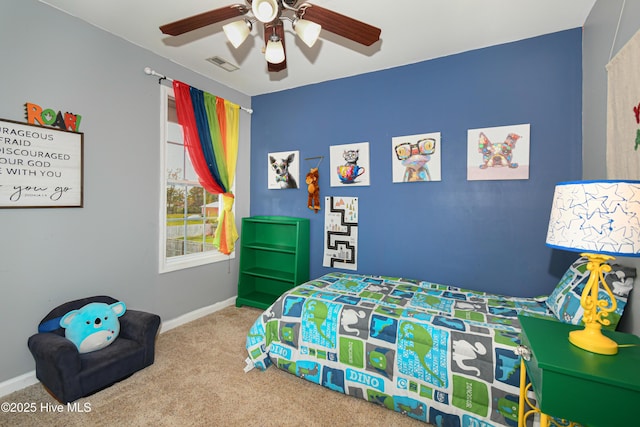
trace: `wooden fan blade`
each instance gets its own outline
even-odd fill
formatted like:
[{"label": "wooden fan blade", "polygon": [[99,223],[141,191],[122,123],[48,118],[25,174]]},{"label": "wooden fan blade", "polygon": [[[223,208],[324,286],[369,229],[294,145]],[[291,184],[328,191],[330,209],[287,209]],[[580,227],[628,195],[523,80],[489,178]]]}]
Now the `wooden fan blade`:
[{"label": "wooden fan blade", "polygon": [[174,36],[180,35],[215,23],[246,14],[249,10],[244,6],[239,4],[235,4],[206,12],[163,25],[159,27],[162,33]]},{"label": "wooden fan blade", "polygon": [[297,13],[298,17],[317,23],[325,30],[364,45],[369,46],[380,39],[381,29],[322,7],[306,3],[301,6]]},{"label": "wooden fan blade", "polygon": [[264,30],[265,46],[269,39],[269,37],[273,32],[275,27],[275,33],[279,36],[282,43],[285,54],[285,59],[283,62],[276,64],[268,62],[267,63],[268,72],[278,72],[283,70],[287,68],[286,57],[286,50],[284,34],[284,27],[282,21],[278,20],[274,23],[264,24]]}]

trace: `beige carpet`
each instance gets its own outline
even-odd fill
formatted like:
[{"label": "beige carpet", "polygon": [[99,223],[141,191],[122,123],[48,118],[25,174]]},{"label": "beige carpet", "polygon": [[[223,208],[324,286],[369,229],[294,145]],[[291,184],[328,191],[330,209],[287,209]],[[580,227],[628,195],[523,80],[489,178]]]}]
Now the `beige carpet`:
[{"label": "beige carpet", "polygon": [[244,345],[246,333],[261,311],[250,308],[229,307],[220,311],[161,334],[157,342],[155,364],[127,379],[93,395],[74,402],[86,412],[71,412],[65,404],[61,413],[50,412],[53,405],[61,405],[38,384],[0,398],[1,402],[22,403],[37,410],[30,413],[0,413],[0,426],[259,426],[427,426],[425,424],[377,405],[329,390],[272,367],[264,372],[253,370],[244,374],[246,353]]}]

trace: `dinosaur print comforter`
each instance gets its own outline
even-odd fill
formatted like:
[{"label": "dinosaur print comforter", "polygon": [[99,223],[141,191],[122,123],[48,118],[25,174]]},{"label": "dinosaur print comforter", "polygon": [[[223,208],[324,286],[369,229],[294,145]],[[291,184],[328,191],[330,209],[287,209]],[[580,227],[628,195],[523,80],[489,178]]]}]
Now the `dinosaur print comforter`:
[{"label": "dinosaur print comforter", "polygon": [[380,276],[371,276],[334,272],[303,284],[285,293],[255,321],[247,336],[247,349],[254,366],[263,370],[272,364],[295,375],[342,393],[361,398],[434,425],[464,427],[517,426],[520,360],[513,350],[519,343],[518,313],[551,317],[542,299],[506,297],[427,282]]}]

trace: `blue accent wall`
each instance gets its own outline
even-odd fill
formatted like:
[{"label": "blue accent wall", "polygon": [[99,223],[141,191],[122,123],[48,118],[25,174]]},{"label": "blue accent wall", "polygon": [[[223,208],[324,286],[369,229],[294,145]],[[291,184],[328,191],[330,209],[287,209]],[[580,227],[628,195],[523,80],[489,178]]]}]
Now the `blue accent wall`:
[{"label": "blue accent wall", "polygon": [[[582,175],[582,42],[579,28],[386,70],[253,97],[251,164],[251,215],[285,215],[311,218],[311,277],[316,277],[332,270],[323,266],[324,196],[357,196],[359,201],[359,239],[358,272],[409,277],[504,294],[526,296],[549,294],[575,255],[551,250],[544,245],[555,183],[562,181],[580,179]],[[530,175],[528,180],[467,181],[467,129],[530,123]],[[433,132],[441,132],[442,181],[423,183],[392,183],[391,137]],[[296,190],[268,190],[268,152],[300,151],[300,182],[317,161],[304,161],[305,157],[324,156],[320,169],[322,209],[317,215],[306,207],[307,193],[304,183]],[[370,142],[370,186],[330,187],[329,146]]]}]

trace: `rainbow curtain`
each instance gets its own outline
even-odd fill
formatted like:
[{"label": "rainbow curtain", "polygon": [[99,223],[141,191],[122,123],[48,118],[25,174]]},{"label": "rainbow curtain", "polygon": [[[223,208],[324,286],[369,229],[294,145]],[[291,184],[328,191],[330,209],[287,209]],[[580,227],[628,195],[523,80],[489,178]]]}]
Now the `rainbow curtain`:
[{"label": "rainbow curtain", "polygon": [[211,193],[221,195],[223,208],[219,210],[218,224],[214,237],[214,245],[221,252],[228,255],[233,251],[238,235],[233,212],[234,195],[231,191],[236,170],[239,132],[239,106],[224,99],[207,93],[175,80],[173,84],[178,120],[183,129],[185,145],[196,173],[202,186]]}]

